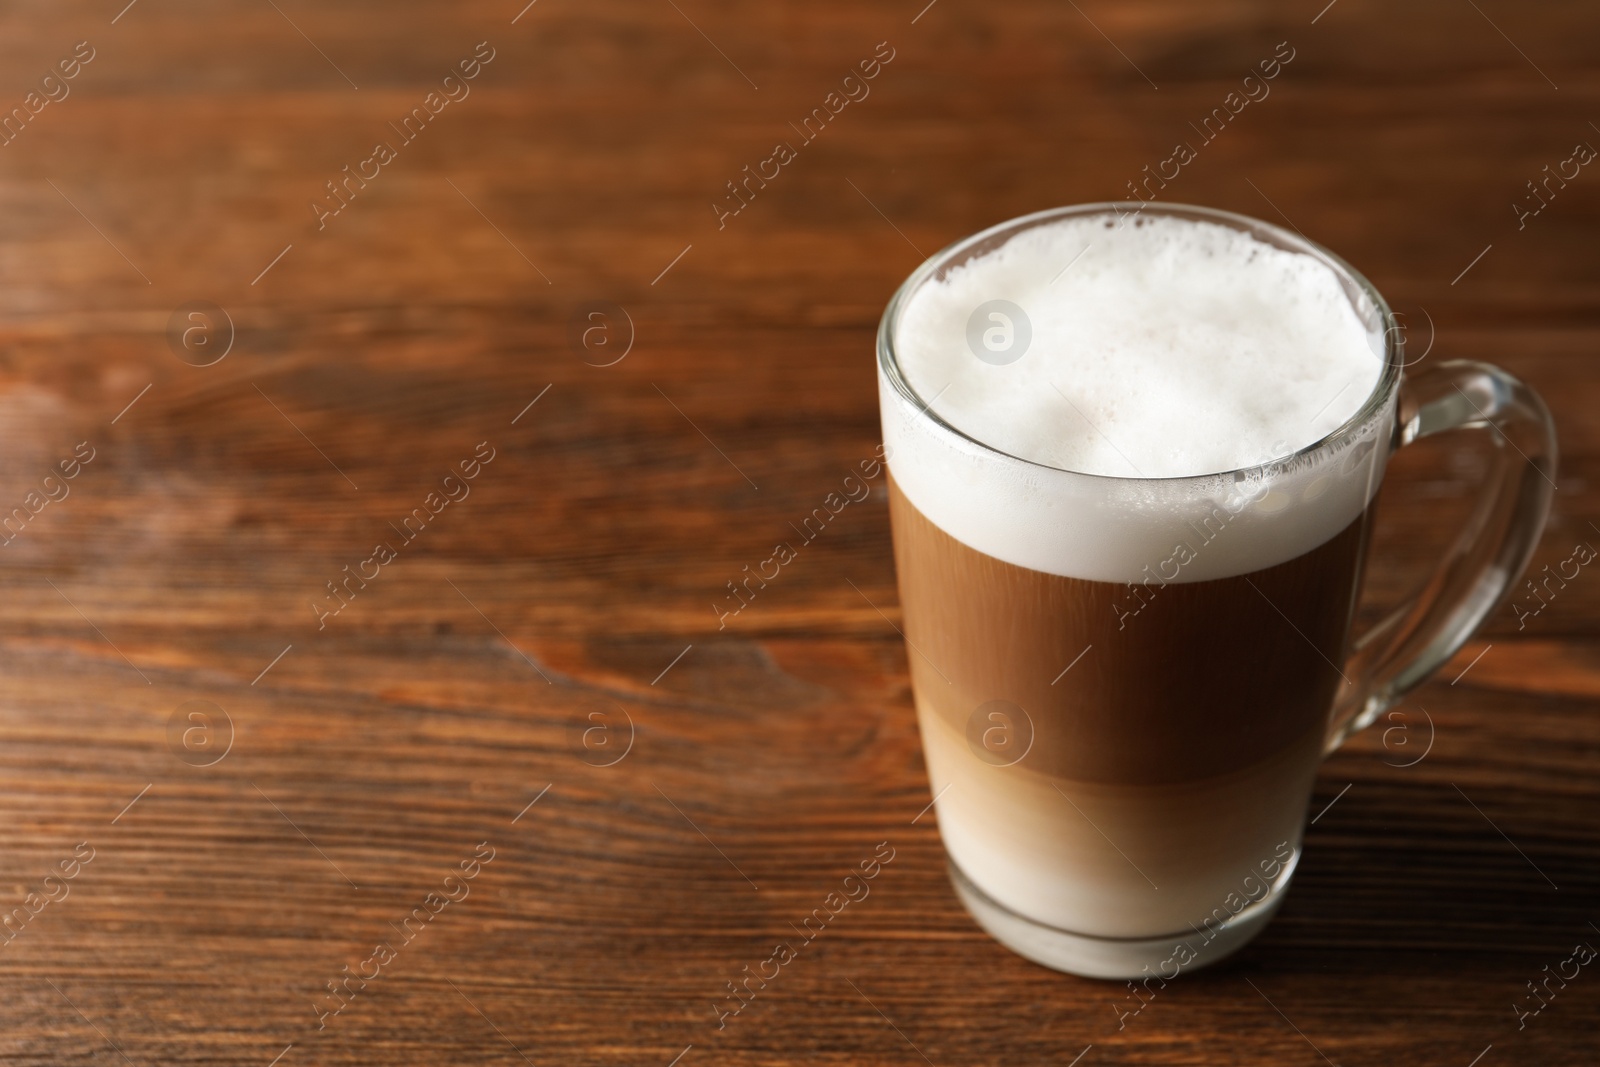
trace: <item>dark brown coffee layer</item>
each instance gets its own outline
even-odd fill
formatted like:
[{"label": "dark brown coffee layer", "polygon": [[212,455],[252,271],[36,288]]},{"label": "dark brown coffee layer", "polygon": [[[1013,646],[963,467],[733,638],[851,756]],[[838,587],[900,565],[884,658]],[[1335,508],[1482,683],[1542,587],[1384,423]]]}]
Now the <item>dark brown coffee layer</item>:
[{"label": "dark brown coffee layer", "polygon": [[[951,538],[906,499],[890,477],[891,518],[908,653],[918,697],[961,732],[977,709],[991,701],[1010,701],[1027,712],[1032,744],[1015,769],[1077,781],[1128,784],[1188,782],[1244,769],[1325,729],[1344,658],[1367,534],[1367,512],[1308,553],[1271,568],[1214,581],[1118,584],[1066,578],[1008,564]],[[1198,531],[1188,547],[1198,554],[1231,531]]]}]

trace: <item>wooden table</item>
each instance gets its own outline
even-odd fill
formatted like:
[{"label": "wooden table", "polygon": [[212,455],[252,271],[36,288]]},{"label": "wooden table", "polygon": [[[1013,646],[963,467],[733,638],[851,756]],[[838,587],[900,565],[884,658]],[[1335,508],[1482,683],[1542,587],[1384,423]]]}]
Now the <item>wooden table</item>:
[{"label": "wooden table", "polygon": [[[1543,391],[1562,428],[1561,488],[1536,568],[1600,540],[1599,173],[1587,168],[1518,222],[1528,183],[1600,138],[1595,9],[1582,3],[1016,3],[530,3],[316,5],[99,1],[12,9],[0,17],[5,107],[24,107],[0,150],[0,513],[10,515],[0,614],[0,909],[18,909],[0,951],[0,1060],[8,1064],[1083,1064],[1593,1064],[1600,974],[1587,967],[1519,1030],[1514,1006],[1581,941],[1600,946],[1600,577],[1588,568],[1532,619],[1504,608],[1436,681],[1326,764],[1296,888],[1269,932],[1231,964],[1178,980],[1118,1030],[1123,987],[1057,975],[1015,958],[975,928],[947,885],[911,708],[881,488],[846,511],[724,629],[713,605],[878,444],[871,338],[883,303],[924,254],[996,220],[1061,203],[1124,197],[1283,43],[1294,56],[1160,194],[1289,221],[1367,271],[1407,317],[1414,354],[1499,361]],[[1364,619],[1420,580],[1471,497],[1483,456],[1422,446],[1397,461],[1388,484]],[[713,1004],[883,841],[895,856],[856,903],[721,1030]],[[796,127],[876,53],[875,76],[808,142]],[[795,148],[775,178],[725,198],[780,142]]]}]

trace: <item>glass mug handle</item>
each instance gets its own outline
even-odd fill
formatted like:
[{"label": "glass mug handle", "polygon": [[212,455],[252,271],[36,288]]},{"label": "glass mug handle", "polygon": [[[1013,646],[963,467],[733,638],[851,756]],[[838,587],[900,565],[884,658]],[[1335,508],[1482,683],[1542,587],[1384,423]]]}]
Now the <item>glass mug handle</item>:
[{"label": "glass mug handle", "polygon": [[1446,430],[1467,429],[1489,432],[1497,446],[1481,498],[1432,576],[1416,594],[1355,641],[1343,674],[1351,681],[1334,707],[1327,749],[1331,752],[1398,702],[1458,651],[1521,575],[1541,535],[1553,496],[1557,449],[1553,422],[1538,394],[1505,371],[1485,363],[1451,360],[1406,377],[1401,386],[1396,448]]}]

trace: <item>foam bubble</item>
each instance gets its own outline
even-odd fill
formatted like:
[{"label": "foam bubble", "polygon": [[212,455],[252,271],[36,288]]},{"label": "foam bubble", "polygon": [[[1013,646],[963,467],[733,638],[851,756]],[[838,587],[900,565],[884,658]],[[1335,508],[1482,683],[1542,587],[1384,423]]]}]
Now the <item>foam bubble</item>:
[{"label": "foam bubble", "polygon": [[[1291,455],[1346,423],[1373,393],[1384,367],[1382,322],[1369,305],[1358,310],[1332,266],[1309,254],[1281,249],[1229,226],[1151,213],[1130,224],[1108,213],[1076,216],[1020,230],[989,251],[931,277],[907,296],[891,329],[900,372],[919,400],[908,398],[880,371],[884,426],[893,475],[912,503],[959,540],[1001,559],[1047,572],[1099,580],[1132,581],[1183,543],[1197,550],[1172,581],[1205,580],[1270,566],[1316,547],[1354,519],[1375,492],[1388,453],[1392,406],[1334,448],[1242,481],[1230,473]],[[1227,528],[1227,537],[1194,538],[1195,526]],[[924,404],[961,434],[923,415]]]}]

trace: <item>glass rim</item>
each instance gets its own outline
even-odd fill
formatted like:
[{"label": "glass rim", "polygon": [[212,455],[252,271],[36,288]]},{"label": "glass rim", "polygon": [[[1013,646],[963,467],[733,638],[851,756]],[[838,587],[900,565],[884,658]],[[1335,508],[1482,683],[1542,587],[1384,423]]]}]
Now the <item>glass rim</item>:
[{"label": "glass rim", "polygon": [[1336,253],[1300,233],[1243,214],[1199,205],[1148,202],[1131,212],[1136,217],[1147,211],[1164,216],[1216,222],[1258,236],[1268,234],[1277,247],[1313,256],[1367,296],[1380,314],[1383,331],[1383,367],[1373,388],[1360,407],[1340,426],[1300,449],[1263,462],[1229,470],[1186,475],[1150,477],[1096,474],[1048,464],[1009,453],[951,424],[920,396],[903,374],[895,349],[894,337],[901,313],[913,293],[961,254],[1008,231],[1020,232],[1046,223],[1076,216],[1114,215],[1120,220],[1127,214],[1125,202],[1096,202],[1051,208],[1005,220],[944,247],[921,263],[894,292],[880,320],[876,342],[879,367],[899,393],[918,407],[919,414],[960,439],[988,453],[1038,469],[1112,481],[1170,484],[1228,478],[1263,477],[1278,469],[1354,439],[1393,398],[1403,370],[1403,340],[1398,338],[1393,310],[1373,283]]}]

